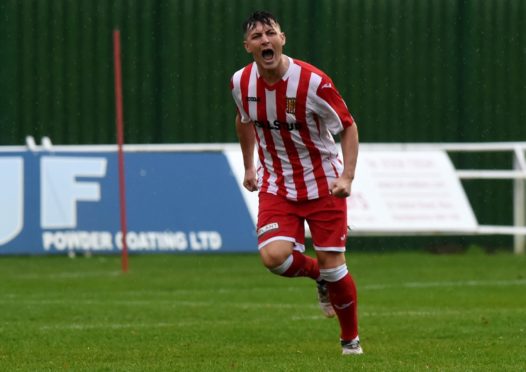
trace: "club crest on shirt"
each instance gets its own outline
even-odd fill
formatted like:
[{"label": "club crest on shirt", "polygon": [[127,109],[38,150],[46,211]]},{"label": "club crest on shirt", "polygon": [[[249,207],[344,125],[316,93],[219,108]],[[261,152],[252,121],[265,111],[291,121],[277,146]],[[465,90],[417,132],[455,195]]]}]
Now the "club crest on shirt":
[{"label": "club crest on shirt", "polygon": [[296,103],[296,98],[291,98],[287,97],[286,100],[286,111],[287,113],[295,115]]}]

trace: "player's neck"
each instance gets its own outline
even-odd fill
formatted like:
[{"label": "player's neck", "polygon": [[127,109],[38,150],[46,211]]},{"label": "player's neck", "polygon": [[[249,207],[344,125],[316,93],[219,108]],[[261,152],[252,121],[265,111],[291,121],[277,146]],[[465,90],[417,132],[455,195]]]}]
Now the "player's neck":
[{"label": "player's neck", "polygon": [[272,69],[265,69],[258,66],[258,71],[260,75],[267,84],[271,85],[276,83],[281,80],[286,73],[289,67],[290,62],[288,56],[282,55],[279,63],[276,68]]}]

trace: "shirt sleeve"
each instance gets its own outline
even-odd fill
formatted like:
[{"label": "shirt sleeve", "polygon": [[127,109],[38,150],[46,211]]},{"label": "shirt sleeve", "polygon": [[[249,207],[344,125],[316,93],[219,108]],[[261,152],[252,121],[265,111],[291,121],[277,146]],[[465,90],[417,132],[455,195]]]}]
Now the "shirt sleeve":
[{"label": "shirt sleeve", "polygon": [[234,79],[233,77],[230,81],[230,87],[235,104],[236,104],[237,112],[240,116],[241,122],[243,123],[247,123],[251,121],[250,117],[249,116],[245,110],[242,101],[241,90],[239,86],[239,85],[234,84]]},{"label": "shirt sleeve", "polygon": [[351,126],[354,124],[354,120],[347,107],[344,101],[331,79],[324,77],[321,81],[316,92],[316,99],[317,113],[322,119],[330,132],[334,135],[338,134],[346,128]]}]

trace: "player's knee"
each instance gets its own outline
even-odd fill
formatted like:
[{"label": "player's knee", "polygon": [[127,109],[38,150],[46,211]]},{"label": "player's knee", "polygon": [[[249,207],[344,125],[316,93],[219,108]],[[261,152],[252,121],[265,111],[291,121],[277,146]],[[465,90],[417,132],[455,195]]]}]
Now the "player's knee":
[{"label": "player's knee", "polygon": [[284,259],[281,263],[277,263],[280,261],[278,260],[274,261],[274,263],[267,265],[266,266],[269,271],[274,274],[278,275],[283,276],[291,266],[293,262],[293,257],[294,256],[290,255]]},{"label": "player's knee", "polygon": [[324,251],[316,251],[317,255],[318,263],[321,269],[326,269],[335,268],[340,266],[346,263],[345,256],[342,252]]},{"label": "player's knee", "polygon": [[292,260],[292,247],[284,247],[274,246],[270,244],[260,249],[260,254],[261,260],[264,266],[273,272],[277,271],[281,271],[281,270],[285,264],[286,267],[288,260]]},{"label": "player's knee", "polygon": [[260,255],[261,259],[262,262],[265,267],[272,271],[274,269],[282,265],[283,265],[290,255],[290,254],[286,255],[278,254],[273,253],[275,254],[262,254]]}]

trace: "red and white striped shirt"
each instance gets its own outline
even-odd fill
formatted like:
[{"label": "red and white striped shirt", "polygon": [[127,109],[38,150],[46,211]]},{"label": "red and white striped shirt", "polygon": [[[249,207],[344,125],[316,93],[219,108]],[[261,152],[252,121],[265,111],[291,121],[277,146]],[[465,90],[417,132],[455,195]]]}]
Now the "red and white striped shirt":
[{"label": "red and white striped shirt", "polygon": [[259,160],[257,169],[259,191],[286,197],[291,200],[310,200],[329,195],[329,184],[341,175],[343,166],[338,154],[338,149],[331,134],[336,134],[355,123],[345,103],[329,77],[324,73],[308,63],[289,58],[289,68],[281,80],[270,86],[260,77],[255,61],[235,73],[231,81],[231,89],[242,123],[254,122]]}]

